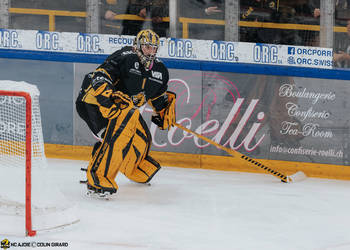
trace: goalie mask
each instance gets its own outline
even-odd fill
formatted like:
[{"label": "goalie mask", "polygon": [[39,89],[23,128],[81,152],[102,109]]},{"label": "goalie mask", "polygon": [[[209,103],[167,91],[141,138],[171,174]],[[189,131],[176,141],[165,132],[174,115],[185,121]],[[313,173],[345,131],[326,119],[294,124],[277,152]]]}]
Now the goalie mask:
[{"label": "goalie mask", "polygon": [[147,71],[151,69],[156,56],[159,45],[159,36],[153,31],[149,29],[147,29],[139,32],[135,38],[134,43],[134,47],[139,58],[141,62]]}]

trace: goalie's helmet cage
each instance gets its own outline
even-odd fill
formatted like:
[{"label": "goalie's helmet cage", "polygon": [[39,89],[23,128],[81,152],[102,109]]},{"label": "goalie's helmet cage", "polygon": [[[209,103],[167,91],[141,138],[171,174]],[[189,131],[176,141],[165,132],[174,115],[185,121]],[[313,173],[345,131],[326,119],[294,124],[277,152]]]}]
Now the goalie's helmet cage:
[{"label": "goalie's helmet cage", "polygon": [[[159,45],[160,44],[159,37],[155,32],[149,29],[145,29],[147,30],[141,30],[137,35],[135,38],[134,42],[134,46],[139,57],[141,62],[147,71],[151,69],[153,65],[153,61],[155,60]],[[156,52],[149,55],[146,55],[143,53],[142,46],[150,46],[155,49],[153,50]]]}]

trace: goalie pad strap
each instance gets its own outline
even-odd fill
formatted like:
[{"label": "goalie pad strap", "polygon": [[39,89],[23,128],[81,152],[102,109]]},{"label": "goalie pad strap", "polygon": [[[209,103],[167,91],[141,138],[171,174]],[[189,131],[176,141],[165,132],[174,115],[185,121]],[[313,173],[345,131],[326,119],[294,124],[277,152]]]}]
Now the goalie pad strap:
[{"label": "goalie pad strap", "polygon": [[[148,154],[144,160],[143,165],[142,162],[138,168],[142,170],[143,172],[147,172],[147,173],[149,176],[146,182],[146,183],[150,181],[161,168],[160,164],[154,159],[150,156]],[[145,166],[150,164],[145,164],[145,160],[146,161],[152,165],[153,165],[152,169],[150,169],[148,166],[148,169],[145,169]],[[153,172],[148,171],[150,170]]]},{"label": "goalie pad strap", "polygon": [[136,182],[141,183],[147,183],[151,181],[151,180],[155,175],[161,168],[160,164],[151,157],[148,154],[140,163],[131,173],[126,173],[125,175],[130,179]]}]

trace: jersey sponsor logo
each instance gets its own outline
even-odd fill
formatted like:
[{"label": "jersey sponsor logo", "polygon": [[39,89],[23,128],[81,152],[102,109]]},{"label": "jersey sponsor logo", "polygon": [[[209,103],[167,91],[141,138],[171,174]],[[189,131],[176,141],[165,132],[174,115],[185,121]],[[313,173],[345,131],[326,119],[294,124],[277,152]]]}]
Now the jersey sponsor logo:
[{"label": "jersey sponsor logo", "polygon": [[132,67],[129,71],[129,72],[134,74],[141,75],[141,71],[133,68]]},{"label": "jersey sponsor logo", "polygon": [[158,79],[162,80],[162,73],[157,71],[151,71],[152,77]]},{"label": "jersey sponsor logo", "polygon": [[131,54],[134,54],[134,52],[132,51],[125,51],[120,54],[123,56]]},{"label": "jersey sponsor logo", "polygon": [[149,77],[149,80],[153,81],[151,82],[156,82],[160,84],[163,84],[163,81],[152,77]]}]

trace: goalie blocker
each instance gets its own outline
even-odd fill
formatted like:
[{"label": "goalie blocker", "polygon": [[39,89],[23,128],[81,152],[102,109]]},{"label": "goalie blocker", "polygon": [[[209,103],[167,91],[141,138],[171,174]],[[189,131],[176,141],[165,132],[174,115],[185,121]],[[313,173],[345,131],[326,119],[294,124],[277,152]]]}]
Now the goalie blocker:
[{"label": "goalie blocker", "polygon": [[175,124],[175,106],[176,94],[167,91],[169,76],[168,70],[160,60],[155,57],[159,43],[159,38],[152,30],[143,30],[136,36],[133,47],[126,47],[113,53],[93,72],[86,75],[76,102],[77,111],[80,116],[87,124],[93,133],[97,136],[103,131],[102,135],[103,139],[95,145],[87,170],[87,188],[97,193],[115,193],[118,189],[115,177],[119,171],[133,181],[140,183],[148,183],[160,169],[159,163],[148,155],[152,140],[151,135],[147,126],[138,109],[147,102],[151,105],[154,111],[152,121],[158,125],[160,129],[169,129]]}]

